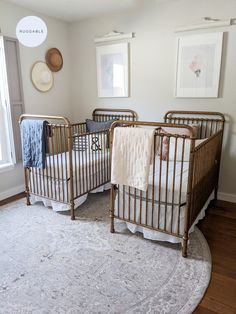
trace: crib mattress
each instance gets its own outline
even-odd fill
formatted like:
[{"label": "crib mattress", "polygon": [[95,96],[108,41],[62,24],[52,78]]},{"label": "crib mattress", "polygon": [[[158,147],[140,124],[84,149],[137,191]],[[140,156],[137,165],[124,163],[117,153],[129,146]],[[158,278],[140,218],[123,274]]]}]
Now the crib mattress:
[{"label": "crib mattress", "polygon": [[181,203],[182,204],[186,203],[187,187],[188,180],[189,162],[160,161],[159,156],[156,156],[155,169],[153,169],[153,165],[151,165],[149,175],[148,188],[147,192],[142,192],[139,190],[122,186],[120,186],[119,190],[120,192],[134,196],[138,199],[141,197],[146,200],[147,198],[150,202],[153,198],[156,201],[158,201],[177,204]]},{"label": "crib mattress", "polygon": [[[160,159],[157,155],[155,165],[155,169],[151,166],[149,177],[149,183],[147,192],[143,192],[128,187],[120,186],[115,200],[115,215],[119,217],[152,227],[167,231],[168,232],[178,234],[183,234],[184,230],[184,221],[187,197],[187,186],[188,180],[189,162],[160,161]],[[169,235],[165,235],[159,232],[156,238],[157,232],[134,224],[127,224],[132,232],[144,230],[147,238],[152,238],[158,240],[166,239],[168,241]],[[169,236],[175,240],[171,242],[179,242],[180,240],[176,237]]]},{"label": "crib mattress", "polygon": [[[87,150],[83,151],[79,151],[73,152],[72,153],[73,176],[78,175],[76,176],[83,175],[90,167],[95,173],[101,166],[104,168],[108,166],[109,158],[109,150],[103,151],[98,151]],[[46,163],[47,167],[44,170],[36,169],[37,173],[41,176],[45,176],[60,180],[70,180],[70,175],[69,154],[68,152],[64,152],[46,157]]]},{"label": "crib mattress", "polygon": [[[39,201],[43,201],[46,206],[52,206],[55,211],[65,211],[70,209],[69,205],[66,204],[69,197],[69,186],[70,182],[69,169],[69,157],[68,152],[48,157],[52,160],[47,164],[50,165],[47,169],[41,170],[35,169],[37,175],[34,180],[34,186],[39,187],[35,192],[36,195],[32,194],[31,202]],[[73,154],[73,174],[74,196],[83,195],[75,200],[75,206],[77,207],[85,201],[87,197],[86,193],[92,191],[95,192],[99,192],[110,187],[111,186],[105,183],[108,182],[110,178],[109,152],[93,152],[85,157],[85,152],[76,152],[76,155]],[[49,194],[54,196],[50,198],[58,199],[56,201],[47,199]],[[54,164],[52,161],[54,158]]]}]

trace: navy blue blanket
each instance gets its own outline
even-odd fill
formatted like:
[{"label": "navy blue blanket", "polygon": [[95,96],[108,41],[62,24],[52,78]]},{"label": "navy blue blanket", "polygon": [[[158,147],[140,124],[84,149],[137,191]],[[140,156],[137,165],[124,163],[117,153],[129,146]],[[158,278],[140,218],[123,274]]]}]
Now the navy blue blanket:
[{"label": "navy blue blanket", "polygon": [[46,126],[48,122],[44,120],[23,120],[21,124],[21,138],[22,142],[23,162],[24,167],[34,167],[44,169],[45,167],[46,156],[47,142]]}]

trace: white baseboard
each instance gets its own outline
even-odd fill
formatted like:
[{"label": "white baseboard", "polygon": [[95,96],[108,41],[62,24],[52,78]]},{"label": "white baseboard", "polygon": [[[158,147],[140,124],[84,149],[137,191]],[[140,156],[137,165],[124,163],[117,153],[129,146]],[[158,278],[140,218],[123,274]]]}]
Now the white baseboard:
[{"label": "white baseboard", "polygon": [[15,187],[2,192],[0,192],[0,200],[3,200],[7,198],[15,195],[20,193],[24,191],[25,189],[24,185],[20,185],[20,186]]},{"label": "white baseboard", "polygon": [[221,200],[230,202],[235,203],[236,203],[236,194],[232,194],[220,192],[218,192],[218,199]]}]

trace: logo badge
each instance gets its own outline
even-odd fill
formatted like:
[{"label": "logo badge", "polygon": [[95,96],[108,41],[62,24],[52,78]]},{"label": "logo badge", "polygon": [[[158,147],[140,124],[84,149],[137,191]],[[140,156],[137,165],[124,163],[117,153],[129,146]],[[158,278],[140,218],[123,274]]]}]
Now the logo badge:
[{"label": "logo badge", "polygon": [[40,18],[36,16],[26,16],[19,21],[16,27],[16,35],[18,39],[21,44],[27,47],[36,47],[42,44],[45,40],[47,36],[47,27],[45,22]]}]

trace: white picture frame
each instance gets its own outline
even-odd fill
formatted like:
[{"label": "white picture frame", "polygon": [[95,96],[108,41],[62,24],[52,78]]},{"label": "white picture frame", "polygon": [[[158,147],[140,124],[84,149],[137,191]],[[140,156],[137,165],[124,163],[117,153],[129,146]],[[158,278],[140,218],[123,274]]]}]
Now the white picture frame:
[{"label": "white picture frame", "polygon": [[98,46],[96,48],[97,74],[97,79],[98,97],[102,98],[113,97],[129,97],[129,45],[126,41],[126,43],[121,43]]},{"label": "white picture frame", "polygon": [[215,33],[209,33],[185,36],[177,38],[177,50],[176,73],[175,97],[184,98],[218,98],[221,63],[223,36],[223,32],[217,32]]}]

